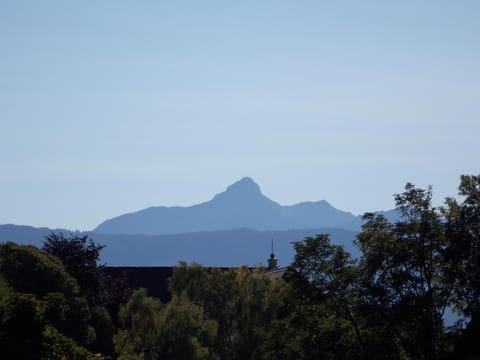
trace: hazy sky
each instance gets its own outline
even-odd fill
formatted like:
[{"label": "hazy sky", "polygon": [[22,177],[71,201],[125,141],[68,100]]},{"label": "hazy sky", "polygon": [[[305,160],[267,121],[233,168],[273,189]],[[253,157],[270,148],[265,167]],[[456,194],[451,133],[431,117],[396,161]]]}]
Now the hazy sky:
[{"label": "hazy sky", "polygon": [[118,1],[44,1],[0,0],[0,222],[88,230],[110,217],[156,205],[189,205],[208,200],[244,175],[254,178],[268,197],[282,204],[326,199],[335,207],[355,213],[393,208],[392,194],[401,192],[407,180],[420,186],[433,185],[438,204],[444,196],[456,194],[460,174],[480,174],[480,1],[445,0],[385,1]]}]

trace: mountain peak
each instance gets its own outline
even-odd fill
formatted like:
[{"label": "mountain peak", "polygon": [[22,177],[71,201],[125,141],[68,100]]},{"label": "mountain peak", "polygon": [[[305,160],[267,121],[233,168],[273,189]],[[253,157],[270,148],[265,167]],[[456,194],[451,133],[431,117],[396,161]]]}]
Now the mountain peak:
[{"label": "mountain peak", "polygon": [[225,191],[217,194],[209,201],[187,207],[154,207],[119,216],[105,221],[96,228],[95,232],[118,234],[146,234],[150,235],[184,233],[244,228],[259,230],[313,229],[322,227],[352,229],[357,230],[361,224],[361,220],[353,215],[336,209],[325,201],[300,203],[295,205],[283,206],[263,195],[258,184],[251,177],[244,177],[227,187]]},{"label": "mountain peak", "polygon": [[261,193],[260,187],[256,184],[252,178],[248,177],[243,177],[243,178],[229,186],[227,188],[225,192],[228,193],[244,194],[245,195],[249,194],[252,195],[260,195]]}]

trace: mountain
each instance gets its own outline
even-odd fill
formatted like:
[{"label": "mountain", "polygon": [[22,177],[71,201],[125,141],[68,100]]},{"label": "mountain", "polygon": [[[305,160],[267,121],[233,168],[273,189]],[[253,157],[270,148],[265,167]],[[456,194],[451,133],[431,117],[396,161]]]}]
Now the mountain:
[{"label": "mountain", "polygon": [[260,231],[277,230],[327,228],[335,228],[358,231],[362,222],[361,217],[336,209],[326,201],[306,202],[288,206],[281,205],[263,195],[259,187],[251,178],[245,177],[231,185],[223,192],[216,195],[210,201],[187,207],[152,207],[132,213],[121,215],[105,221],[92,231],[97,233],[110,234],[140,234],[153,235],[225,230],[241,228],[247,228]]},{"label": "mountain", "polygon": [[[281,265],[287,265],[292,261],[294,254],[292,242],[301,240],[308,236],[326,233],[331,235],[332,243],[342,245],[355,256],[359,255],[357,250],[352,244],[362,224],[361,217],[336,209],[326,201],[305,202],[289,206],[282,206],[263,195],[258,185],[250,178],[244,178],[229,186],[224,192],[215,195],[212,200],[189,207],[154,207],[113,218],[102,223],[92,232],[72,232],[68,230],[41,228],[13,225],[0,225],[0,242],[11,241],[41,247],[45,236],[53,232],[62,232],[66,235],[87,235],[97,243],[107,245],[101,254],[101,260],[112,266],[136,266],[175,265],[181,260],[200,263],[209,266],[235,266],[241,264],[254,265],[261,262],[265,263],[270,251],[270,240],[275,239],[275,252]],[[392,221],[398,220],[398,213],[394,210],[380,213]]]},{"label": "mountain", "polygon": [[[164,235],[127,235],[105,234],[90,232],[73,232],[56,228],[55,232],[62,232],[65,236],[76,235],[80,236],[87,235],[96,243],[106,246],[101,252],[101,261],[110,266],[174,266],[180,261],[195,262],[208,266],[237,266],[243,264],[251,266],[261,263],[266,265],[270,250],[271,239],[274,239],[274,251],[279,261],[280,266],[289,265],[293,259],[294,253],[292,242],[301,240],[308,236],[324,233],[330,234],[333,243],[345,246],[346,250],[357,256],[359,251],[352,245],[357,232],[347,230],[324,228],[278,231],[260,231],[243,228],[230,230]],[[20,244],[41,246],[45,237],[54,230],[46,228],[38,228],[8,224],[0,226],[0,242],[13,241]]]}]

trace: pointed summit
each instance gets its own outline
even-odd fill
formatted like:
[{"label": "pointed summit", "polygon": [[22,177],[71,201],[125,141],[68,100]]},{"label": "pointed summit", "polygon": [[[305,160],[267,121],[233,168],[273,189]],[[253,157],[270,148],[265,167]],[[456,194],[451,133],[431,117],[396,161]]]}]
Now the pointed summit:
[{"label": "pointed summit", "polygon": [[232,193],[246,195],[261,195],[261,191],[259,186],[255,183],[253,179],[249,177],[243,177],[243,178],[229,186],[227,188],[225,192],[228,193]]},{"label": "pointed summit", "polygon": [[257,201],[261,201],[265,198],[261,192],[260,187],[256,184],[252,178],[248,177],[243,177],[243,178],[234,183],[227,187],[225,191],[216,195],[213,200],[222,201],[226,201],[236,205],[233,206],[238,206],[238,204],[244,204],[247,202]]}]

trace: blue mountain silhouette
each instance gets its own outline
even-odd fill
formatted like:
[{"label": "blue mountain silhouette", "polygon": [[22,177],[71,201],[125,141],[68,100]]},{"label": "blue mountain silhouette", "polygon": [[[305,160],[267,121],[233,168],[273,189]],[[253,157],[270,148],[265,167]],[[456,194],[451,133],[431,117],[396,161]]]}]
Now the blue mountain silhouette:
[{"label": "blue mountain silhouette", "polygon": [[152,207],[106,220],[93,230],[97,233],[112,234],[141,234],[152,235],[224,230],[243,228],[248,228],[259,231],[321,228],[326,227],[358,231],[362,223],[361,217],[335,208],[326,201],[306,202],[288,206],[283,206],[263,195],[258,185],[248,176],[227,187],[225,191],[214,196],[212,200],[188,207]]},{"label": "blue mountain silhouette", "polygon": [[[225,191],[217,195],[210,201],[188,207],[152,207],[134,213],[122,215],[106,221],[90,232],[73,232],[63,229],[38,228],[8,224],[0,226],[0,242],[13,241],[23,244],[41,246],[45,236],[52,232],[62,232],[66,235],[88,235],[96,242],[107,246],[102,252],[102,260],[111,265],[147,266],[156,265],[175,265],[179,260],[192,261],[211,266],[235,266],[241,264],[255,265],[260,262],[264,262],[269,254],[271,239],[275,239],[275,249],[280,265],[288,265],[294,257],[293,241],[301,241],[304,237],[324,233],[330,234],[333,243],[343,246],[355,256],[359,254],[353,243],[362,223],[361,217],[336,209],[326,201],[305,202],[289,206],[282,206],[263,195],[258,185],[250,178],[246,177],[229,186]],[[386,212],[378,212],[392,221],[397,221],[398,215],[394,209]]]},{"label": "blue mountain silhouette", "polygon": [[332,242],[338,245],[342,245],[356,257],[359,251],[354,247],[353,242],[357,233],[354,231],[326,228],[276,231],[262,231],[247,229],[237,229],[218,231],[163,235],[138,235],[104,234],[89,232],[73,232],[63,229],[33,228],[35,227],[6,224],[0,226],[0,242],[13,241],[20,244],[42,246],[44,240],[51,232],[62,233],[68,237],[73,235],[78,236],[87,235],[97,243],[107,246],[101,251],[101,262],[111,266],[170,266],[177,265],[180,260],[199,263],[208,266],[238,266],[242,264],[252,266],[262,263],[266,265],[270,251],[271,239],[275,242],[274,251],[279,261],[279,266],[285,266],[290,264],[295,254],[292,242],[301,240],[308,236],[324,233],[330,234]]}]

